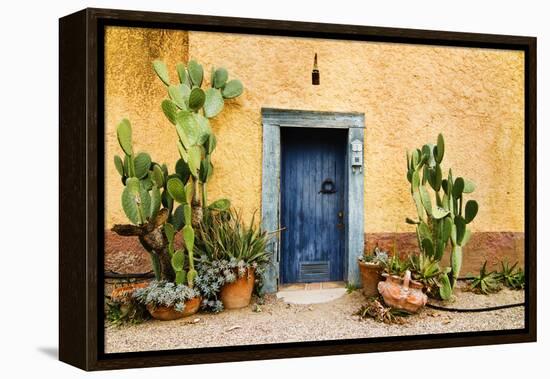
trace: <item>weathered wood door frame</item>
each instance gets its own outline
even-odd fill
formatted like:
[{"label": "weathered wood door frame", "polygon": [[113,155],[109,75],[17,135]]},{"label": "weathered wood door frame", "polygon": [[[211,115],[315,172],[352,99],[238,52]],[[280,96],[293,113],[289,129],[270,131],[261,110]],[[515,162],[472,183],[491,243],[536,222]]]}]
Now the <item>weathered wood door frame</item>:
[{"label": "weathered wood door frame", "polygon": [[[280,226],[280,217],[281,195],[280,191],[281,169],[281,128],[286,127],[313,128],[331,128],[348,130],[346,154],[346,184],[345,207],[345,221],[346,225],[344,271],[346,281],[355,285],[360,284],[358,267],[356,261],[358,256],[362,253],[364,246],[364,178],[364,169],[353,171],[350,162],[351,142],[355,140],[364,141],[364,113],[346,113],[262,108],[263,146],[262,173],[262,226],[269,231],[279,230]],[[280,248],[279,237],[270,240],[269,250],[273,252],[272,263],[264,275],[264,290],[269,293],[277,291],[279,278]]]}]

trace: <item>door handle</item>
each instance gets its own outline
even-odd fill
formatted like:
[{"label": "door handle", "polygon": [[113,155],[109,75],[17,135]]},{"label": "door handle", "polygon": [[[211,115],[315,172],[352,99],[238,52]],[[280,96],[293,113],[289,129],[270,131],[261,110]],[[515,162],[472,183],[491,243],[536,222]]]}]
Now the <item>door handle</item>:
[{"label": "door handle", "polygon": [[343,222],[344,215],[343,211],[339,211],[338,214],[338,218],[340,222],[336,224],[337,229],[341,230],[344,229],[345,225]]}]

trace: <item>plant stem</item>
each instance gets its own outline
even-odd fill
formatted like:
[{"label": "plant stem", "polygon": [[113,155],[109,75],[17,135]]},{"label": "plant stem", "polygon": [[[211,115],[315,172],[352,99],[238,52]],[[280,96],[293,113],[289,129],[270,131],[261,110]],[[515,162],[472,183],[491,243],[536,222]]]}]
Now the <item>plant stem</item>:
[{"label": "plant stem", "polygon": [[161,280],[161,276],[160,261],[158,255],[154,253],[150,253],[151,260],[154,273],[155,277],[156,280],[159,281]]},{"label": "plant stem", "polygon": [[207,206],[207,183],[202,183],[202,206],[205,207]]}]

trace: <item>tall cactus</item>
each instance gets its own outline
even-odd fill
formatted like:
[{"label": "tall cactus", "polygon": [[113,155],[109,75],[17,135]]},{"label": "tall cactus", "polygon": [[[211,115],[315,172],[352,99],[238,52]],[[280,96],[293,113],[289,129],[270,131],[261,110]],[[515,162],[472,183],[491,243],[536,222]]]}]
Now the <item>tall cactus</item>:
[{"label": "tall cactus", "polygon": [[478,211],[478,203],[474,200],[468,200],[464,206],[464,195],[474,192],[475,187],[474,183],[461,177],[454,178],[450,168],[447,177],[443,179],[441,164],[444,156],[445,148],[443,135],[439,133],[436,145],[426,144],[420,149],[414,149],[410,155],[407,151],[407,179],[411,185],[411,194],[417,210],[418,219],[406,219],[407,223],[416,225],[416,233],[420,249],[424,255],[437,261],[441,260],[448,245],[451,245],[451,260],[450,277],[443,273],[441,280],[440,295],[444,300],[450,297],[460,271],[462,262],[462,249],[470,239],[471,232],[467,225],[473,221]]},{"label": "tall cactus", "polygon": [[[177,209],[182,209],[184,225],[181,231],[187,256],[188,272],[184,270],[185,256],[183,250],[173,250],[174,233],[171,223],[164,229],[169,242],[168,251],[171,257],[171,263],[174,270],[176,284],[187,282],[191,287],[197,274],[194,265],[194,245],[195,233],[193,227],[197,227],[202,222],[203,208],[207,206],[207,184],[213,172],[211,156],[216,146],[216,138],[210,127],[208,119],[216,116],[223,110],[224,98],[233,98],[239,96],[243,90],[242,84],[237,80],[228,81],[228,72],[225,68],[212,69],[211,87],[204,91],[201,87],[204,75],[203,68],[200,64],[193,60],[188,63],[187,69],[181,62],[176,65],[179,83],[171,84],[167,67],[162,61],[154,61],[153,67],[158,76],[167,88],[168,96],[161,104],[161,108],[167,118],[175,127],[178,138],[177,146],[180,156],[176,166],[176,172],[179,176],[169,177],[167,183],[167,191],[171,198],[181,205]],[[209,205],[210,210],[227,210],[231,203],[226,199],[220,199]]]},{"label": "tall cactus", "polygon": [[[239,80],[228,80],[228,71],[222,68],[212,70],[211,87],[204,91],[201,87],[204,75],[202,66],[191,60],[186,68],[181,62],[175,66],[180,83],[172,84],[167,66],[161,61],[153,61],[153,69],[167,88],[168,98],[161,102],[162,111],[174,126],[178,137],[177,147],[181,158],[175,163],[175,172],[170,174],[166,165],[154,163],[148,153],[134,153],[131,124],[126,118],[117,126],[117,138],[125,157],[114,156],[114,164],[125,187],[121,199],[123,210],[133,225],[114,225],[112,230],[122,236],[137,236],[145,249],[150,253],[156,279],[174,281],[179,284],[186,283],[191,287],[197,274],[194,266],[194,228],[202,221],[203,207],[213,211],[227,210],[231,204],[228,199],[220,199],[207,206],[207,183],[213,172],[211,156],[216,146],[216,138],[209,125],[209,119],[222,112],[225,100],[239,96],[244,88]],[[185,249],[176,249],[175,236],[181,232]]]},{"label": "tall cactus", "polygon": [[[209,124],[209,119],[215,117],[223,110],[225,99],[231,99],[239,96],[243,91],[242,83],[238,80],[228,80],[229,74],[225,68],[212,69],[210,81],[210,88],[204,90],[200,87],[203,83],[204,73],[203,67],[192,59],[186,68],[181,62],[176,65],[179,83],[171,84],[169,77],[168,68],[164,62],[158,60],[153,63],[153,67],[159,78],[167,88],[168,96],[161,104],[161,108],[169,121],[174,125],[179,138],[177,146],[181,158],[180,163],[181,169],[189,173],[187,178],[181,178],[185,184],[188,179],[192,184],[192,197],[191,201],[192,213],[192,224],[195,228],[202,220],[203,208],[207,206],[207,184],[214,170],[211,157],[216,146],[216,138]],[[229,206],[229,201],[225,200],[223,204]],[[214,202],[209,207],[215,206]]]}]

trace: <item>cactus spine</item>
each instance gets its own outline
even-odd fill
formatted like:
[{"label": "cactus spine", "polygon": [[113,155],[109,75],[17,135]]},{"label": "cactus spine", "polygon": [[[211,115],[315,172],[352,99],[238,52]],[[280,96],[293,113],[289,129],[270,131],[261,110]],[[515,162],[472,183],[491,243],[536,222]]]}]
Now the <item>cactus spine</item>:
[{"label": "cactus spine", "polygon": [[451,247],[451,268],[446,270],[449,274],[444,273],[440,281],[440,296],[444,299],[448,299],[451,295],[461,268],[462,258],[462,250],[470,238],[471,232],[467,225],[473,221],[478,211],[478,203],[474,200],[468,200],[464,206],[464,195],[474,192],[475,187],[474,183],[461,177],[454,177],[450,168],[447,177],[443,180],[441,164],[444,156],[445,146],[443,135],[439,133],[436,145],[427,144],[407,155],[407,179],[411,185],[411,194],[417,211],[418,219],[407,218],[407,223],[416,225],[416,232],[420,251],[426,256],[439,262],[442,258],[448,245]]}]

